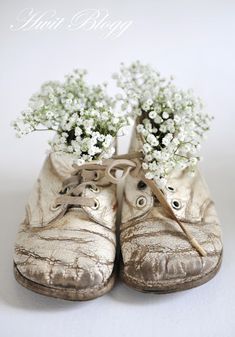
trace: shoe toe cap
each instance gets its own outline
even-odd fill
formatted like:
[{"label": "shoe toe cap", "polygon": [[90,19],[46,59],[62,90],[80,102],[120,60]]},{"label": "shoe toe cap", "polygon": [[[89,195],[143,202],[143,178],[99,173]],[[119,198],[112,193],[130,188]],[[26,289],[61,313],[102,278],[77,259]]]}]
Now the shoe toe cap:
[{"label": "shoe toe cap", "polygon": [[115,253],[115,234],[96,224],[86,223],[78,224],[71,222],[66,226],[60,226],[39,230],[28,230],[23,224],[17,238],[15,247],[14,258],[15,267],[22,277],[33,282],[49,288],[72,289],[79,292],[100,288],[108,282],[112,275],[114,265]]},{"label": "shoe toe cap", "polygon": [[191,246],[184,234],[176,226],[172,228],[172,224],[164,224],[164,230],[162,230],[160,225],[150,221],[148,224],[139,224],[133,229],[124,231],[122,235],[123,277],[127,283],[141,290],[146,290],[160,292],[166,292],[187,289],[203,283],[210,279],[216,272],[220,265],[222,252],[222,244],[219,236],[212,236],[197,228],[192,231],[195,237],[198,237],[200,242],[207,253],[207,256],[203,257],[194,249]]}]

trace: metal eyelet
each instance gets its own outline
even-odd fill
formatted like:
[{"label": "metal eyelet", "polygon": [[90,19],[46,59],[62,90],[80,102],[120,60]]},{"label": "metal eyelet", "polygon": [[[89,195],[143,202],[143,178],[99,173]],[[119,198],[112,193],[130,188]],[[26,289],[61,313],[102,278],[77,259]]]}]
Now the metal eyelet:
[{"label": "metal eyelet", "polygon": [[139,196],[141,197],[138,197],[136,201],[136,205],[138,208],[142,208],[146,206],[147,202],[146,198],[143,196]]},{"label": "metal eyelet", "polygon": [[96,170],[94,173],[94,177],[93,180],[96,181],[99,179],[99,174]]},{"label": "metal eyelet", "polygon": [[55,205],[51,205],[50,208],[52,211],[56,211],[60,208],[60,204],[58,205],[59,204]]},{"label": "metal eyelet", "polygon": [[175,188],[171,186],[168,186],[166,187],[168,191],[173,192],[175,192]]},{"label": "metal eyelet", "polygon": [[64,191],[65,191],[65,194],[67,194],[71,191],[71,187],[66,187]]},{"label": "metal eyelet", "polygon": [[98,187],[94,188],[91,186],[88,187],[90,191],[95,193],[99,193],[100,191]]},{"label": "metal eyelet", "polygon": [[180,201],[175,199],[176,200],[172,200],[171,204],[173,208],[177,210],[181,209],[182,205]]},{"label": "metal eyelet", "polygon": [[100,204],[97,198],[96,200],[95,198],[94,202],[94,206],[92,206],[90,207],[94,210],[97,210],[99,208]]},{"label": "metal eyelet", "polygon": [[145,182],[141,180],[140,180],[137,185],[137,188],[140,190],[145,190],[147,186]]}]

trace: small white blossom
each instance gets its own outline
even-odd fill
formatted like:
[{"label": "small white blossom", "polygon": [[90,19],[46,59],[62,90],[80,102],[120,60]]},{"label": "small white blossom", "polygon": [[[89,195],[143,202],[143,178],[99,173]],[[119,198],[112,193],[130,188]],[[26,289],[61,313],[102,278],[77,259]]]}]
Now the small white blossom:
[{"label": "small white blossom", "polygon": [[150,145],[147,143],[146,142],[143,146],[143,149],[146,154],[152,151],[152,149],[151,145]]},{"label": "small white blossom", "polygon": [[158,114],[154,119],[154,121],[156,124],[160,124],[163,120]]},{"label": "small white blossom", "polygon": [[157,112],[153,110],[154,111],[150,111],[149,114],[149,118],[153,119],[157,117]]},{"label": "small white blossom", "polygon": [[138,124],[140,125],[137,125],[136,130],[137,128],[137,132],[142,133],[143,129],[144,131],[144,126],[142,124]]},{"label": "small white blossom", "polygon": [[149,167],[147,163],[143,162],[142,164],[142,168],[145,170],[147,170]]},{"label": "small white blossom", "polygon": [[84,159],[77,159],[76,164],[79,165],[83,165],[85,163]]},{"label": "small white blossom", "polygon": [[166,119],[170,116],[169,115],[165,110],[162,114],[162,118]]},{"label": "small white blossom", "polygon": [[154,177],[154,173],[150,171],[148,171],[145,175],[147,179],[153,179]]},{"label": "small white blossom", "polygon": [[147,137],[147,141],[150,145],[155,146],[157,146],[159,143],[158,139],[153,134],[149,134]]}]

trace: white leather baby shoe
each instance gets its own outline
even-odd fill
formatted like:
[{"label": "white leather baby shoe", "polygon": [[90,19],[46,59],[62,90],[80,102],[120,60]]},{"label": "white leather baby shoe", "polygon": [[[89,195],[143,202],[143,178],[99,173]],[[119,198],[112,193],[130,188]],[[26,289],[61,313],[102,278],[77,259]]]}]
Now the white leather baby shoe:
[{"label": "white leather baby shoe", "polygon": [[50,130],[55,132],[55,136],[49,143],[51,147],[51,153],[46,160],[27,205],[26,210],[26,216],[20,228],[15,246],[14,258],[16,279],[24,286],[37,292],[47,295],[72,300],[88,300],[104,294],[113,287],[115,276],[114,265],[116,254],[115,224],[117,207],[116,186],[117,181],[113,176],[116,170],[116,165],[111,158],[115,152],[116,138],[121,132],[122,128],[128,124],[128,119],[116,112],[114,100],[107,94],[105,85],[89,85],[85,79],[86,71],[77,69],[73,73],[66,76],[64,82],[52,81],[43,84],[39,92],[30,97],[28,108],[22,112],[13,124],[18,136],[22,136],[37,131]]},{"label": "white leather baby shoe", "polygon": [[45,295],[71,300],[86,300],[98,297],[109,291],[113,287],[115,279],[115,268],[116,246],[115,225],[117,206],[116,185],[109,181],[105,173],[113,160],[105,160],[105,165],[95,162],[90,162],[74,168],[72,156],[54,152],[49,155],[46,160],[26,207],[26,216],[21,226],[15,243],[14,260],[15,276],[18,282],[27,288]]},{"label": "white leather baby shoe", "polygon": [[163,293],[191,288],[207,281],[215,275],[221,265],[222,249],[220,228],[214,205],[197,165],[200,159],[200,146],[206,132],[210,127],[211,118],[204,110],[200,98],[196,97],[191,90],[178,89],[173,82],[173,78],[166,78],[149,65],[142,64],[138,61],[128,66],[121,64],[119,73],[113,76],[120,90],[119,97],[123,107],[136,121],[129,157],[135,165],[130,171],[125,183],[120,241],[123,261],[122,272],[123,280],[129,285],[139,290]]},{"label": "white leather baby shoe", "polygon": [[[154,180],[146,178],[142,166],[143,141],[138,133],[134,132],[129,155],[134,165],[126,179],[123,198],[121,232],[120,237],[122,257],[121,275],[125,283],[138,290],[160,293],[166,293],[191,288],[203,284],[212,278],[217,272],[221,264],[222,252],[221,232],[214,204],[199,170],[192,176],[188,174],[188,170],[173,170],[168,179],[167,185],[161,191]],[[136,153],[137,158],[133,159]]]}]

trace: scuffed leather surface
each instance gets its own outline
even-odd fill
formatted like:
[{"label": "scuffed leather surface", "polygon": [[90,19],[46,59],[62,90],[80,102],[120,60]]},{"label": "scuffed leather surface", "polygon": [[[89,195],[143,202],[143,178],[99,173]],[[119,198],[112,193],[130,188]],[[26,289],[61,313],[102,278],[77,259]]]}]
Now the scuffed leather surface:
[{"label": "scuffed leather surface", "polygon": [[[152,205],[152,193],[147,189],[143,191],[138,190],[137,185],[140,179],[136,178],[127,178],[124,190],[124,195],[122,215],[121,234],[120,238],[123,261],[123,270],[125,277],[129,283],[144,290],[163,290],[197,280],[204,277],[213,272],[220,262],[222,251],[221,233],[217,215],[207,187],[198,170],[194,177],[190,177],[186,171],[182,172],[174,171],[171,175],[168,182],[168,186],[174,187],[174,192],[168,191],[166,187],[163,191],[170,205],[173,200],[179,200],[182,207],[178,210],[174,211],[179,220],[185,223],[187,227],[194,236],[207,252],[207,256],[201,257],[198,253],[191,245],[177,223],[173,220],[171,220],[157,200]],[[147,202],[145,207],[140,211],[135,204],[136,198],[141,194],[146,197]],[[131,148],[136,150],[140,145],[133,137]]]},{"label": "scuffed leather surface", "polygon": [[50,287],[67,287],[79,289],[99,288],[108,281],[113,271],[116,250],[115,221],[117,203],[114,186],[104,181],[98,182],[103,186],[99,186],[99,192],[94,194],[89,190],[84,191],[85,196],[94,196],[99,200],[100,208],[96,210],[92,210],[87,207],[81,208],[73,208],[63,214],[60,208],[54,210],[52,207],[61,188],[63,180],[69,177],[73,170],[72,166],[73,160],[56,153],[49,155],[45,162],[27,205],[27,215],[25,220],[21,225],[16,240],[14,254],[14,261],[19,272],[26,278],[37,283]]}]

